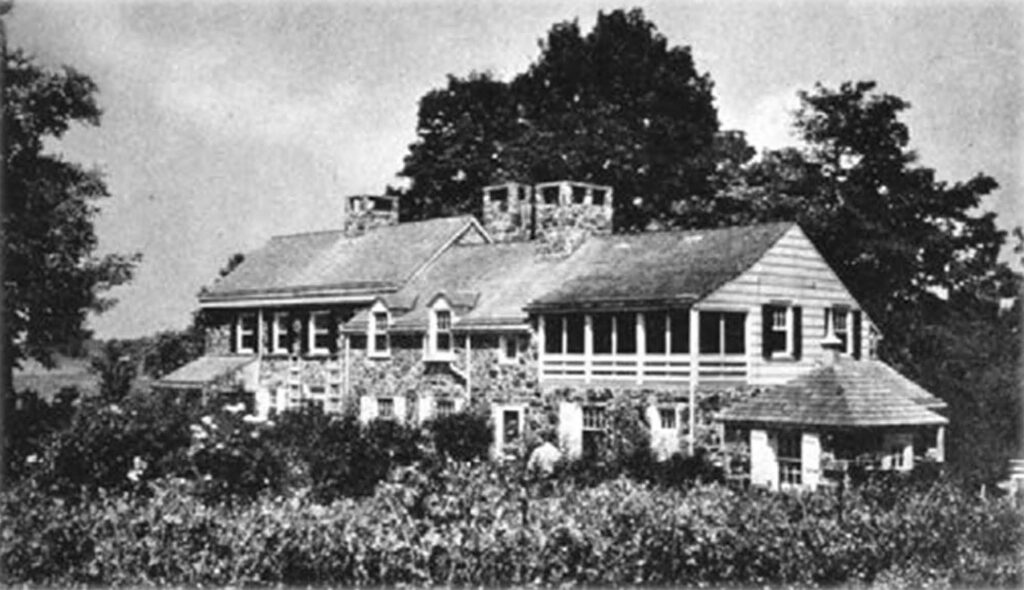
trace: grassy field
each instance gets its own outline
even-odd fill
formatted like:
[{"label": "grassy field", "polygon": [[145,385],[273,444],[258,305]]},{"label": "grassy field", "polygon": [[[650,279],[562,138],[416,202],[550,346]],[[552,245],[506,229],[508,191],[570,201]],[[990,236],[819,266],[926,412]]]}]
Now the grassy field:
[{"label": "grassy field", "polygon": [[95,395],[99,388],[98,377],[90,371],[89,359],[85,358],[71,358],[62,356],[57,358],[57,366],[49,370],[36,361],[24,361],[21,368],[14,371],[14,386],[17,391],[33,390],[44,399],[50,400],[65,387],[77,387],[83,396]]}]

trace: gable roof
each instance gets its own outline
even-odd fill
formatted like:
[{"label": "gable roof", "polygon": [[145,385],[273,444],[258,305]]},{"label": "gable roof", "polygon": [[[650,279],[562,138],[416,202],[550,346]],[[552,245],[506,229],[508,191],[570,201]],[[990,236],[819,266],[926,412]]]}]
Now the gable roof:
[{"label": "gable roof", "polygon": [[[391,324],[394,331],[424,331],[428,325],[428,307],[439,296],[444,295],[454,307],[469,308],[457,313],[453,327],[457,331],[478,328],[524,329],[527,316],[523,308],[533,298],[554,287],[571,274],[575,264],[572,258],[554,258],[543,255],[537,242],[514,242],[479,245],[461,245],[452,248],[398,292],[385,298],[385,303],[393,310],[412,300],[415,304]],[[346,331],[360,331],[365,329],[366,313],[359,313],[346,326]]]},{"label": "gable roof", "polygon": [[893,370],[888,371],[880,367],[881,362],[840,359],[834,364],[816,368],[781,386],[775,387],[725,409],[718,418],[725,422],[834,427],[872,427],[938,425],[947,424],[948,420],[924,406],[922,392],[932,399],[936,399],[914,383]]},{"label": "gable roof", "polygon": [[530,302],[529,310],[600,308],[627,308],[632,306],[686,304],[700,300],[748,269],[762,257],[794,224],[786,222],[707,230],[653,232],[640,234],[591,237],[572,256],[572,263],[579,269],[574,275]]},{"label": "gable roof", "polygon": [[382,292],[394,291],[461,235],[473,229],[484,232],[471,215],[383,226],[353,237],[340,230],[273,237],[266,245],[246,256],[245,260],[230,274],[220,279],[199,297],[201,304],[265,297],[286,299],[290,297],[336,295],[362,295],[369,297]]}]

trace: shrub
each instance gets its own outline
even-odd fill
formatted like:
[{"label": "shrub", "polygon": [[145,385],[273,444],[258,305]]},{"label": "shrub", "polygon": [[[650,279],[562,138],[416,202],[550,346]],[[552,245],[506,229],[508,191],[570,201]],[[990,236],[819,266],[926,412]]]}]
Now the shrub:
[{"label": "shrub", "polygon": [[392,585],[400,583],[458,585],[610,584],[737,585],[924,584],[1020,586],[1024,518],[1008,501],[980,500],[942,481],[924,490],[903,490],[892,504],[881,505],[871,489],[853,488],[844,498],[844,519],[837,519],[838,498],[830,493],[795,495],[736,491],[714,484],[700,484],[686,490],[655,488],[622,477],[587,488],[563,481],[552,495],[538,496],[520,484],[518,467],[492,463],[451,463],[443,470],[398,469],[368,497],[318,506],[307,497],[287,499],[264,497],[249,505],[206,505],[196,502],[185,487],[166,480],[153,481],[151,497],[101,493],[77,507],[26,486],[0,497],[0,562],[9,583],[216,585],[271,584]]},{"label": "shrub", "polygon": [[427,428],[433,439],[436,452],[440,455],[458,461],[468,461],[487,458],[493,439],[493,430],[487,418],[479,413],[469,412],[460,412],[436,418],[427,424]]}]

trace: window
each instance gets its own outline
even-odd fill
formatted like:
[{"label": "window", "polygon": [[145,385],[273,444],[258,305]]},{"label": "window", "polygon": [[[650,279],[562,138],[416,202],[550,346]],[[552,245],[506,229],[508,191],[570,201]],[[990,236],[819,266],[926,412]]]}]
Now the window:
[{"label": "window", "polygon": [[587,405],[582,407],[582,448],[584,457],[589,458],[594,458],[599,454],[606,434],[607,416],[605,407],[600,405]]},{"label": "window", "polygon": [[509,192],[507,187],[492,189],[489,193],[489,197],[492,202],[503,202],[507,201]]},{"label": "window", "polygon": [[522,415],[520,409],[504,409],[502,412],[502,444],[505,445],[516,441],[520,438],[522,431]]},{"label": "window", "polygon": [[659,415],[660,427],[663,429],[669,429],[674,430],[678,428],[677,412],[676,412],[675,408],[659,408]]},{"label": "window", "polygon": [[605,202],[607,191],[600,189],[595,189],[592,193],[592,204],[595,205],[601,206],[605,204]]},{"label": "window", "polygon": [[593,352],[596,354],[610,354],[612,350],[613,316],[606,314],[598,314],[593,316],[592,322],[593,344]]},{"label": "window", "polygon": [[569,315],[552,315],[544,317],[545,325],[545,352],[555,354],[567,353],[580,354],[584,352],[584,316],[577,314]]},{"label": "window", "polygon": [[309,320],[309,328],[308,332],[309,336],[308,349],[311,354],[328,354],[333,347],[331,342],[330,313],[325,311],[319,311],[310,313]]},{"label": "window", "polygon": [[435,413],[439,417],[447,416],[455,413],[455,405],[453,400],[449,399],[440,399],[436,401]]},{"label": "window", "polygon": [[762,311],[763,341],[763,356],[768,359],[775,357],[785,357],[799,359],[801,354],[801,308],[788,305],[772,304],[763,306]]},{"label": "window", "polygon": [[377,417],[383,419],[392,419],[396,417],[395,410],[395,403],[393,398],[378,398],[377,400],[378,408]]},{"label": "window", "polygon": [[564,352],[562,344],[564,317],[559,315],[543,316],[544,326],[544,350],[546,353],[559,354]]},{"label": "window", "polygon": [[517,362],[519,353],[518,347],[519,345],[517,335],[501,335],[499,341],[499,358],[500,362],[508,364]]},{"label": "window", "polygon": [[271,354],[287,354],[291,352],[291,335],[288,323],[289,319],[288,314],[281,312],[275,312],[272,317]]},{"label": "window", "polygon": [[802,484],[801,445],[801,434],[796,432],[783,432],[778,435],[778,449],[777,453],[779,469],[779,481],[781,485],[798,485]]},{"label": "window", "polygon": [[450,353],[452,350],[451,313],[449,310],[437,310],[435,313],[435,352],[440,353]]},{"label": "window", "polygon": [[258,341],[257,336],[257,317],[256,313],[250,312],[241,313],[237,316],[235,346],[236,353],[255,353]]},{"label": "window", "polygon": [[699,321],[700,337],[700,354],[745,354],[745,314],[737,312],[713,312],[701,311]]},{"label": "window", "polygon": [[828,335],[830,331],[842,342],[842,351],[856,358],[860,358],[861,350],[861,312],[841,306],[835,306],[825,309],[825,325],[824,334]]},{"label": "window", "polygon": [[376,311],[371,314],[370,329],[368,340],[370,356],[388,356],[390,353],[390,342],[388,333],[389,317],[387,311]]},{"label": "window", "polygon": [[542,197],[544,204],[553,205],[559,204],[560,190],[559,186],[549,186],[541,189]]},{"label": "window", "polygon": [[667,315],[663,312],[650,312],[645,314],[644,318],[645,330],[645,349],[647,354],[661,354],[666,352],[667,320]]},{"label": "window", "polygon": [[620,354],[632,354],[636,353],[636,313],[621,313],[615,315],[616,348],[616,352]]},{"label": "window", "polygon": [[669,313],[670,325],[671,354],[685,354],[689,353],[690,326],[690,315],[689,310],[674,310]]},{"label": "window", "polygon": [[572,186],[572,202],[575,204],[583,204],[585,200],[586,194],[586,188],[581,186]]}]

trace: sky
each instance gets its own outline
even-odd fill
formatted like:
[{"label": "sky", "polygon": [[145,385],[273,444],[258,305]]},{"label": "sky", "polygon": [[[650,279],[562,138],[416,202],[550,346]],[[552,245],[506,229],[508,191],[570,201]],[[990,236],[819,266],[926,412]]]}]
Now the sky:
[{"label": "sky", "polygon": [[341,227],[344,195],[382,192],[385,186],[402,182],[396,175],[414,135],[419,97],[445,84],[447,76],[488,71],[508,81],[539,56],[538,42],[555,23],[577,18],[584,32],[591,30],[598,11],[639,6],[671,44],[691,47],[698,70],[710,73],[722,128],[746,130],[751,144],[764,149],[797,144],[789,132],[797,91],[854,80],[876,80],[880,91],[900,96],[913,106],[904,116],[921,163],[936,170],[940,181],[966,180],[981,171],[994,177],[1002,187],[986,203],[1005,230],[1024,223],[1024,151],[1021,130],[1024,90],[1024,2],[741,1],[583,2],[496,1],[420,2],[63,2],[39,0],[18,2],[8,19],[9,44],[29,51],[47,66],[69,65],[95,79],[104,116],[100,126],[75,128],[50,149],[103,171],[112,196],[104,200],[96,224],[100,252],[142,252],[143,261],[132,284],[113,290],[119,305],[89,321],[98,338],[134,337],[186,326],[197,306],[196,296],[233,253],[254,250],[272,235]]}]

